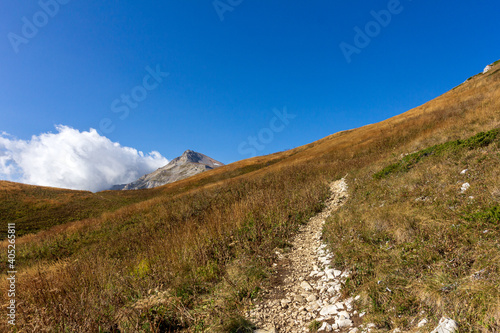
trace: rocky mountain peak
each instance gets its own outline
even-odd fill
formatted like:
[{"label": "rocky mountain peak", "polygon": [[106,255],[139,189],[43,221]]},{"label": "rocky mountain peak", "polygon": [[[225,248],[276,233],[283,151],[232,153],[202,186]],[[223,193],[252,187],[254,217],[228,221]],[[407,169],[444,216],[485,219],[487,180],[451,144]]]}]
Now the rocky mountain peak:
[{"label": "rocky mountain peak", "polygon": [[169,164],[174,165],[181,165],[189,163],[198,163],[203,164],[211,168],[215,168],[223,165],[223,164],[203,154],[196,152],[192,150],[186,150],[182,155],[172,160]]},{"label": "rocky mountain peak", "polygon": [[129,184],[121,185],[117,185],[112,188],[114,190],[124,189],[128,190],[135,189],[152,188],[186,178],[202,172],[216,168],[225,165],[203,154],[190,150],[186,150],[182,155],[170,161],[168,164],[152,173],[148,174]]},{"label": "rocky mountain peak", "polygon": [[178,158],[184,161],[193,163],[197,163],[201,160],[202,160],[205,155],[196,152],[191,150],[187,150]]}]

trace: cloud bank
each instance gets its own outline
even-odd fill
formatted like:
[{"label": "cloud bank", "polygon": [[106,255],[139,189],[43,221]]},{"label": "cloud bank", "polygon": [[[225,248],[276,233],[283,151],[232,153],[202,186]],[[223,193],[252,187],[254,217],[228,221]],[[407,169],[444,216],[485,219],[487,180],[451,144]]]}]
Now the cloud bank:
[{"label": "cloud bank", "polygon": [[0,179],[22,182],[29,184],[83,190],[98,191],[109,189],[112,185],[128,183],[167,164],[168,160],[156,151],[146,154],[133,148],[125,147],[98,134],[95,129],[81,132],[68,126],[59,125],[55,127],[59,133],[44,133],[38,136],[34,136],[29,140],[19,140],[4,132],[0,132]]}]

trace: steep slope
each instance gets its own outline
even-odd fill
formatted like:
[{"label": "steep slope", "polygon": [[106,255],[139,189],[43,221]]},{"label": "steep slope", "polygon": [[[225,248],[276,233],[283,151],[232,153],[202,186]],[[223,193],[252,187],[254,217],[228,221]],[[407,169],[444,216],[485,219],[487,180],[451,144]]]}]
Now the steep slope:
[{"label": "steep slope", "polygon": [[[153,188],[187,178],[205,171],[213,169],[225,165],[203,154],[188,150],[181,155],[181,156],[174,159],[163,167],[151,173],[146,175],[131,183],[123,186],[122,190],[132,190]],[[117,189],[119,185],[113,188],[113,189]]]},{"label": "steep slope", "polygon": [[[470,217],[485,225],[483,237],[499,235],[489,217],[497,216],[496,210],[481,214],[480,209],[489,207],[494,193],[498,193],[498,143],[475,149],[469,161],[467,147],[456,160],[446,158],[438,164],[432,159],[419,166],[422,174],[433,176],[429,179],[405,178],[405,170],[378,180],[372,177],[407,154],[458,139],[465,139],[500,126],[500,66],[496,63],[487,73],[477,75],[445,94],[419,107],[377,124],[335,134],[296,149],[237,162],[153,189],[134,191],[105,192],[107,199],[122,193],[143,200],[92,219],[67,223],[37,234],[16,239],[17,260],[23,263],[19,268],[18,289],[23,291],[18,297],[18,329],[26,331],[65,331],[84,332],[99,331],[198,331],[235,332],[248,323],[241,316],[272,273],[276,250],[289,251],[291,238],[300,227],[323,208],[323,202],[329,196],[327,183],[348,174],[349,202],[328,223],[328,239],[336,255],[334,263],[353,270],[352,283],[347,288],[361,295],[361,306],[380,328],[413,328],[411,322],[423,311],[436,317],[452,316],[471,331],[493,331],[500,326],[498,315],[498,300],[481,298],[481,295],[498,295],[498,280],[477,279],[492,291],[478,295],[464,282],[455,289],[461,293],[459,304],[449,304],[456,279],[464,279],[468,269],[477,269],[490,262],[491,274],[498,276],[495,237],[475,244],[447,237],[457,230],[453,225],[460,211],[447,210],[443,221],[437,221],[439,210],[425,198],[445,198],[438,208],[470,208]],[[457,198],[441,195],[441,185],[433,175],[458,163],[444,189],[454,195],[467,180],[471,185],[471,192]],[[471,178],[485,177],[474,190],[474,179],[462,179],[463,162],[486,163],[480,169],[496,172],[496,177],[470,173]],[[429,238],[446,241],[431,252],[430,261],[421,262],[415,254],[427,247]],[[481,256],[467,254],[465,262],[457,256],[462,250],[458,245],[481,247]],[[403,281],[395,281],[396,273],[412,274],[416,279],[409,286]],[[406,200],[403,208],[411,204],[408,215],[402,209],[387,210],[399,200]],[[7,242],[0,242],[0,260],[7,262]],[[398,322],[391,322],[384,313],[376,311],[397,311]],[[485,320],[463,316],[470,308]],[[391,267],[383,253],[401,260]],[[460,276],[447,276],[449,267],[456,267]],[[418,194],[409,186],[435,192]],[[475,238],[479,226],[466,232]],[[409,270],[400,272],[388,270],[407,266]],[[5,293],[0,295],[2,305],[9,301]],[[0,281],[0,288],[8,289],[7,281]],[[411,212],[426,214],[416,220]],[[401,226],[392,233],[390,223]],[[412,290],[422,291],[412,297]],[[470,259],[477,259],[472,267]]]}]

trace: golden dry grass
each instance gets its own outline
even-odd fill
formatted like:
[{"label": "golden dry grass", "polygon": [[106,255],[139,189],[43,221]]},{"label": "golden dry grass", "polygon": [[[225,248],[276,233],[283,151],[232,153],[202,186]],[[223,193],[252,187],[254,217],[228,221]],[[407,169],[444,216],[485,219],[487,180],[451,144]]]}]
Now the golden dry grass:
[{"label": "golden dry grass", "polygon": [[[362,300],[358,305],[361,311],[368,310],[368,320],[376,322],[381,328],[392,329],[396,328],[412,329],[424,316],[436,322],[444,315],[454,318],[464,332],[475,331],[496,332],[500,327],[500,278],[500,249],[498,241],[500,234],[500,197],[495,193],[500,183],[498,164],[500,156],[500,130],[490,132],[495,139],[492,143],[474,146],[449,144],[441,145],[441,150],[428,151],[418,160],[408,168],[390,169],[382,175],[372,166],[359,170],[350,177],[351,193],[350,200],[328,224],[326,230],[334,251],[336,264],[352,271],[353,275],[345,290],[362,295]],[[461,185],[469,181],[471,188],[462,193]]]}]

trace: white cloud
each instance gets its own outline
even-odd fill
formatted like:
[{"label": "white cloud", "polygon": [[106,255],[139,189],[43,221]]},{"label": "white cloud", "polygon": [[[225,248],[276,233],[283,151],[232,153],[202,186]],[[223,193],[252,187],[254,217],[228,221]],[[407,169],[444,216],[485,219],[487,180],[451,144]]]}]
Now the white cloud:
[{"label": "white cloud", "polygon": [[116,184],[128,183],[167,164],[168,160],[156,151],[146,154],[129,147],[124,147],[99,134],[93,129],[81,132],[68,126],[56,126],[58,133],[44,133],[38,136],[34,136],[28,141],[16,139],[4,132],[0,132],[0,178],[15,181],[36,185],[95,191],[105,190]]}]

